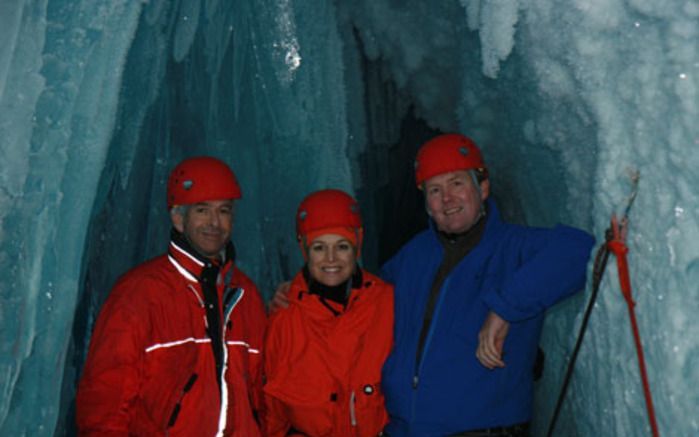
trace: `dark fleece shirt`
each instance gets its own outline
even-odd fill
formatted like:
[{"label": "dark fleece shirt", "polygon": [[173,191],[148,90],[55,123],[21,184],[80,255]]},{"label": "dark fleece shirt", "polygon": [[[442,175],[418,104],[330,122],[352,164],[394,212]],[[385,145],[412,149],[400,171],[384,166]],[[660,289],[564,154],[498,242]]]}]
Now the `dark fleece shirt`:
[{"label": "dark fleece shirt", "polygon": [[453,269],[479,242],[484,232],[486,220],[484,214],[475,225],[465,232],[460,234],[450,234],[439,231],[437,234],[440,242],[444,250],[444,257],[433,281],[425,310],[422,328],[416,356],[418,364],[420,362],[427,335],[429,331],[440,290],[445,279]]}]

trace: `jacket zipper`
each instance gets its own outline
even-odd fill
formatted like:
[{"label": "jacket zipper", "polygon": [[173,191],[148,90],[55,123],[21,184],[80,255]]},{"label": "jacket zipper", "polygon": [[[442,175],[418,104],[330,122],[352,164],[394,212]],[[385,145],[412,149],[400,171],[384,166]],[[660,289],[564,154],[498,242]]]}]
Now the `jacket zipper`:
[{"label": "jacket zipper", "polygon": [[[222,326],[223,358],[223,363],[219,377],[221,381],[221,401],[220,403],[221,407],[219,415],[217,437],[222,436],[223,432],[226,427],[228,403],[228,388],[225,379],[225,374],[227,369],[228,355],[228,350],[226,342],[226,330],[228,322],[233,311],[244,295],[244,288],[235,288],[235,292],[228,288],[229,280],[226,283],[226,292],[223,297],[224,316]],[[231,290],[233,294],[229,294]],[[229,296],[231,301],[229,303]]]},{"label": "jacket zipper", "polygon": [[447,277],[444,282],[439,292],[439,296],[436,308],[435,309],[425,343],[419,359],[416,359],[415,368],[412,380],[412,385],[413,391],[412,395],[411,416],[411,422],[415,415],[417,396],[417,390],[424,360],[431,343],[436,323],[439,317],[446,292],[450,281],[450,277]]},{"label": "jacket zipper", "polygon": [[350,414],[351,426],[356,427],[357,423],[355,407],[356,397],[354,389],[351,393],[350,398],[350,406],[349,404],[350,410]]},{"label": "jacket zipper", "polygon": [[416,361],[415,370],[413,377],[413,389],[417,389],[419,381],[419,377],[424,363],[424,359],[431,344],[435,328],[436,323],[439,318],[441,311],[441,309],[450,280],[449,276],[445,281],[440,290],[437,305],[435,309],[425,343],[421,354],[419,360]]}]

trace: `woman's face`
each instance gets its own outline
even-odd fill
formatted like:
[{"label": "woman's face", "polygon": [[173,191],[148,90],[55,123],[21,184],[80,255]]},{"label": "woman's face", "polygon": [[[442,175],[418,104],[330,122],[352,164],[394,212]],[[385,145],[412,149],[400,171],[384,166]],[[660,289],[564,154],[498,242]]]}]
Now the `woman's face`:
[{"label": "woman's face", "polygon": [[341,235],[333,234],[323,234],[312,241],[309,246],[308,251],[308,265],[310,274],[313,279],[327,286],[335,286],[349,279],[354,271],[356,263],[355,249],[351,242]]}]

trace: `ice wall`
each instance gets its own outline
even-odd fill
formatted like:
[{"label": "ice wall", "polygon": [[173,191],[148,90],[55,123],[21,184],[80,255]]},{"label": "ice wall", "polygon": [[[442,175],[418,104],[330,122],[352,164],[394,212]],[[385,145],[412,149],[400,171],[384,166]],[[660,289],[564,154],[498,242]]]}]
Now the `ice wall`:
[{"label": "ice wall", "polygon": [[[0,1],[0,264],[4,273],[0,278],[0,435],[71,435],[72,397],[94,318],[115,278],[136,263],[162,251],[168,230],[164,204],[164,181],[171,166],[184,156],[213,153],[231,163],[245,191],[234,230],[240,265],[269,293],[272,285],[298,268],[301,260],[293,240],[293,210],[309,190],[332,185],[358,194],[369,224],[364,263],[373,270],[385,255],[376,235],[406,238],[408,217],[422,214],[410,180],[413,150],[431,129],[462,130],[481,143],[491,167],[494,193],[510,220],[539,225],[567,222],[602,236],[611,212],[620,210],[629,191],[627,168],[642,173],[629,236],[632,280],[661,434],[687,436],[699,434],[698,393],[688,388],[699,382],[699,326],[692,320],[699,310],[698,175],[699,147],[699,2],[687,0],[485,1],[346,1],[328,2],[279,0],[201,1],[18,1]],[[649,435],[626,310],[610,264],[556,435]],[[544,337],[548,368],[537,390],[536,435],[545,430],[586,297],[581,295],[552,310]]]},{"label": "ice wall", "polygon": [[0,435],[50,435],[54,428],[60,403],[60,383],[78,294],[86,231],[91,219],[90,211],[97,194],[97,182],[103,169],[115,121],[119,86],[123,71],[123,57],[130,46],[141,6],[114,2],[107,12],[105,6],[67,2],[63,4],[40,2],[3,2],[0,6],[0,115],[0,182],[0,261],[3,273],[0,280],[0,323],[3,341],[0,345]]}]

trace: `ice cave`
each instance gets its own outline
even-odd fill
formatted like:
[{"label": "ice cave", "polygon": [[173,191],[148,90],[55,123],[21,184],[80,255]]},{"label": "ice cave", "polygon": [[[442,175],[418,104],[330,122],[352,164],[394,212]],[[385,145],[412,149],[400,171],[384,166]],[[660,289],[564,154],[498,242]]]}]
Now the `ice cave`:
[{"label": "ice cave", "polygon": [[[332,186],[353,192],[364,208],[367,238],[361,263],[373,271],[427,222],[422,198],[412,179],[414,153],[422,142],[439,132],[463,132],[480,144],[490,168],[493,195],[508,221],[539,226],[563,223],[590,231],[601,245],[612,214],[623,215],[631,193],[637,194],[628,214],[628,261],[638,323],[660,434],[668,436],[699,436],[699,324],[693,319],[699,312],[699,6],[698,0],[346,0],[324,1],[300,0],[1,0],[0,5],[0,327],[0,434],[4,436],[75,436],[75,392],[94,321],[116,278],[134,265],[164,251],[170,226],[165,201],[166,175],[181,158],[194,155],[214,155],[231,164],[243,188],[234,230],[239,265],[256,281],[266,297],[303,263],[294,238],[294,210],[305,193]],[[651,436],[627,306],[621,294],[615,261],[611,256],[558,421],[556,436]],[[541,345],[546,354],[544,376],[536,385],[533,435],[545,435],[590,293],[589,287],[548,312]]]}]

